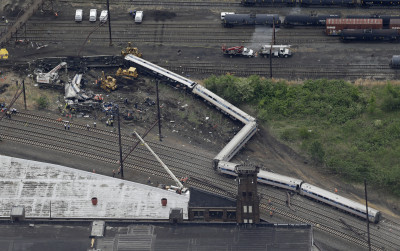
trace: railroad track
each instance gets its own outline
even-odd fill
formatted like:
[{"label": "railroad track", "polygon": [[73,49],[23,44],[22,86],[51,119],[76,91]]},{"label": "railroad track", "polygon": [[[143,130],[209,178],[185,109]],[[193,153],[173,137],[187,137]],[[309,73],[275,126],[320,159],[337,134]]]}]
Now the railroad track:
[{"label": "railroad track", "polygon": [[[292,205],[297,210],[297,215],[285,207],[285,195],[279,190],[273,189],[269,187],[260,185],[259,190],[263,197],[273,199],[274,205],[269,205],[264,198],[259,206],[264,210],[270,210],[274,207],[274,212],[293,220],[312,224],[318,229],[335,235],[365,247],[365,240],[359,236],[354,237],[352,235],[339,230],[341,226],[337,219],[338,215],[329,217],[332,213],[333,209],[328,207],[324,207],[317,209],[314,206],[308,207],[303,206],[311,203],[305,203],[301,200],[297,201],[292,198]],[[96,152],[100,153],[102,147],[96,147],[102,142],[100,137],[94,137],[95,142],[89,147],[95,149],[91,151],[84,150],[85,146],[83,142],[75,142],[72,145],[70,140],[59,144],[52,144],[47,140],[45,135],[41,135],[31,131],[22,133],[20,129],[15,135],[5,134],[8,129],[5,126],[1,136],[5,140],[11,140],[44,148],[56,150],[66,153],[81,156],[86,158],[99,160],[108,163],[115,164],[116,159],[110,156],[118,156],[117,147],[104,149],[102,154],[97,154]],[[192,174],[202,178],[191,180],[189,184],[227,197],[234,198],[236,193],[236,186],[231,179],[224,179],[220,176],[210,175],[211,163],[208,167],[209,162],[204,161],[210,157],[204,157],[203,162],[208,164],[203,164],[203,168],[194,169],[190,164],[186,170],[179,168],[176,163],[169,163],[172,169],[179,174],[183,174],[189,170]],[[39,120],[38,127],[49,125],[43,130],[38,129],[37,131],[44,131],[49,132],[54,131],[51,141],[58,142],[66,136],[57,135],[64,131],[62,123],[45,117],[24,113],[14,117],[17,119],[20,115],[23,119],[30,120]],[[153,175],[157,175],[161,177],[168,178],[166,174],[154,168],[154,161],[145,160],[139,161],[146,155],[139,154],[141,158],[127,161],[125,166],[143,172]],[[372,228],[372,240],[375,246],[373,250],[383,250],[382,246],[391,249],[396,247],[396,243],[390,241],[391,239],[396,240],[395,232],[393,236],[386,237],[379,236],[376,228]],[[116,135],[111,132],[96,129],[96,133],[105,136],[107,140],[105,144],[116,146]],[[79,138],[92,138],[82,133],[86,131],[86,125],[72,124],[72,129],[79,131]],[[344,214],[336,212],[333,214],[337,214],[356,225],[358,220]],[[311,211],[313,216],[318,216],[311,220],[307,219]],[[132,137],[124,135],[124,139],[133,141]],[[159,147],[157,150],[161,155],[166,156]],[[73,145],[77,146],[81,145],[79,149],[72,148]],[[27,121],[16,122],[22,124],[27,123]],[[34,128],[32,123],[28,128]],[[17,126],[10,126],[15,130]],[[33,136],[36,140],[30,140]],[[204,168],[206,172],[199,170]],[[318,222],[326,222],[324,225]],[[194,157],[187,156],[189,159]],[[67,149],[64,145],[68,145]],[[276,205],[280,205],[278,209]],[[154,147],[159,144],[154,144]]]}]

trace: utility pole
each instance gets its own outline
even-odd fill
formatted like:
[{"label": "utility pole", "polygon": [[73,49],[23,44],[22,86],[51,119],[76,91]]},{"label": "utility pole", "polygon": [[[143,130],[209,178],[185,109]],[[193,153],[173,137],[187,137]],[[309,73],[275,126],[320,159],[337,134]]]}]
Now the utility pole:
[{"label": "utility pole", "polygon": [[111,27],[111,20],[109,6],[109,0],[107,0],[107,10],[109,29],[109,39],[110,41],[109,46],[112,46],[112,42]]},{"label": "utility pole", "polygon": [[275,45],[276,44],[275,29],[275,18],[273,18],[273,44]]},{"label": "utility pole", "polygon": [[159,80],[156,80],[156,86],[157,102],[158,115],[158,119],[159,135],[159,140],[162,141],[161,128],[160,110],[159,97],[159,93],[158,88]]},{"label": "utility pole", "polygon": [[120,123],[119,107],[117,105],[116,109],[118,124],[118,131],[119,141],[119,145],[120,161],[119,159],[120,167],[121,176],[122,180],[124,178],[123,169],[122,152],[121,136]]},{"label": "utility pole", "polygon": [[272,74],[272,45],[275,44],[275,18],[273,18],[273,27],[272,42],[270,48],[270,55],[269,53],[270,59],[270,77],[272,80],[273,75]]},{"label": "utility pole", "polygon": [[371,251],[370,233],[369,227],[369,223],[368,208],[367,191],[367,186],[366,179],[364,179],[365,191],[366,208],[366,217],[367,225],[368,241],[368,245],[369,251]]},{"label": "utility pole", "polygon": [[26,111],[27,110],[26,99],[25,88],[24,79],[22,82],[23,88],[24,101],[24,105]]}]

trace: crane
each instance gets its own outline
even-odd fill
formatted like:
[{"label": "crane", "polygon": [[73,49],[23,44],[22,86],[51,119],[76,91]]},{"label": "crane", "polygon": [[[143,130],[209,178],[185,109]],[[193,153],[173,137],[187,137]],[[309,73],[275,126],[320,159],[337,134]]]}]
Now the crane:
[{"label": "crane", "polygon": [[58,72],[64,65],[66,68],[66,72],[67,70],[67,63],[65,62],[61,62],[60,64],[47,73],[38,73],[37,76],[37,81],[38,83],[49,84],[53,83],[58,77]]},{"label": "crane", "polygon": [[173,179],[176,183],[178,187],[178,191],[176,192],[181,192],[185,193],[187,190],[179,180],[162,161],[155,153],[139,135],[136,131],[133,132],[137,135],[136,136],[145,146],[153,155],[164,168],[167,172]]}]

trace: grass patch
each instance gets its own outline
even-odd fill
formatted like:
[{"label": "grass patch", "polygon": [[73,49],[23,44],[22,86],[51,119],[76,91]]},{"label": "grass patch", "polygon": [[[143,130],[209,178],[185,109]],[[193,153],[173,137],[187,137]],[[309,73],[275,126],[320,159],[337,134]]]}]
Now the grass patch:
[{"label": "grass patch", "polygon": [[375,83],[358,80],[353,84],[340,80],[311,80],[300,83],[290,83],[279,80],[273,80],[252,76],[245,79],[232,76],[213,76],[205,81],[206,87],[236,105],[249,104],[257,111],[257,117],[259,121],[267,122],[273,134],[277,136],[299,152],[313,160],[317,164],[325,166],[335,173],[342,175],[344,179],[354,182],[362,182],[365,177],[376,188],[385,189],[396,196],[400,196],[400,164],[398,157],[400,146],[400,82],[381,82]]}]

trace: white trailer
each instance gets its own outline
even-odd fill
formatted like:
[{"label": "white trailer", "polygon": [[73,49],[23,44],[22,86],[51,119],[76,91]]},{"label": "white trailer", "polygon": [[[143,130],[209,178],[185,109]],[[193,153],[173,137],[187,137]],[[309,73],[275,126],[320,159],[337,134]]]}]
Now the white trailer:
[{"label": "white trailer", "polygon": [[290,48],[292,46],[288,45],[272,45],[272,49],[270,44],[268,44],[262,46],[260,52],[259,50],[259,55],[266,56],[264,57],[269,57],[271,52],[273,56],[278,57],[282,57],[286,58],[292,55]]}]

